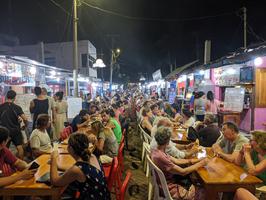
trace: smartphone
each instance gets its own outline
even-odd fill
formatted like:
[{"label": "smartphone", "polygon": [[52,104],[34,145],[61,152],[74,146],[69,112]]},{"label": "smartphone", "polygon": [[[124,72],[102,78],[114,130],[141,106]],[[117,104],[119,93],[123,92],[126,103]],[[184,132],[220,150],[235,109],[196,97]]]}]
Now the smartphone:
[{"label": "smartphone", "polygon": [[29,170],[31,170],[39,168],[40,165],[36,162],[33,162],[29,168]]}]

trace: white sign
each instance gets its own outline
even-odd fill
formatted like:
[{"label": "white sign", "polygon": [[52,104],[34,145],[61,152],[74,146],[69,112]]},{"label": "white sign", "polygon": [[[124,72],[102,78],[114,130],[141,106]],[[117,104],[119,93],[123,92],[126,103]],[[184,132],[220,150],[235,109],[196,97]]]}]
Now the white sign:
[{"label": "white sign", "polygon": [[243,88],[226,88],[225,94],[224,107],[225,110],[240,112],[242,112],[243,108],[244,100],[245,89]]},{"label": "white sign", "polygon": [[153,73],[152,76],[154,81],[156,81],[162,79],[161,70],[159,69]]},{"label": "white sign", "polygon": [[31,114],[29,109],[30,105],[30,103],[35,97],[36,99],[36,96],[32,94],[17,94],[16,97],[15,104],[19,105],[22,109],[28,120],[28,121],[32,121]]},{"label": "white sign", "polygon": [[68,118],[72,119],[73,118],[78,114],[79,114],[79,113],[82,108],[82,99],[80,98],[71,97],[67,97],[68,109]]}]

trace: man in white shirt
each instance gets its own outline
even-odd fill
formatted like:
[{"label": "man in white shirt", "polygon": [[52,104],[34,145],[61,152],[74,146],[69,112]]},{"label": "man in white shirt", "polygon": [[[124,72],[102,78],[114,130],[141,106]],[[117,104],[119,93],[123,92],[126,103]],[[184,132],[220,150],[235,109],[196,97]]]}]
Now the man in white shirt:
[{"label": "man in white shirt", "polygon": [[[166,153],[176,158],[186,158],[190,157],[194,154],[198,152],[199,151],[195,148],[191,148],[195,145],[193,143],[188,145],[175,144],[171,140],[166,148]],[[158,145],[154,137],[155,134],[158,128],[163,126],[172,128],[172,122],[167,118],[165,117],[159,120],[158,120],[157,124],[153,126],[151,133],[152,140],[150,144],[151,151],[152,149],[156,149]],[[172,137],[174,137],[173,131],[172,133]]]}]

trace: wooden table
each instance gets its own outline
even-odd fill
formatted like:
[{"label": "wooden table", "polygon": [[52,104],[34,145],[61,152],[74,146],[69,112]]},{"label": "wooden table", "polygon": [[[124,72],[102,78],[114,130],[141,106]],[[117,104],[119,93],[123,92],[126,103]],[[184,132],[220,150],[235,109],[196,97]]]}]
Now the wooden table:
[{"label": "wooden table", "polygon": [[[52,200],[56,200],[61,199],[60,195],[63,188],[59,187],[49,186],[43,183],[36,183],[36,180],[40,178],[41,176],[50,171],[50,164],[49,166],[48,162],[50,159],[50,155],[44,154],[39,157],[35,160],[40,166],[38,170],[33,178],[28,180],[22,180],[17,182],[13,184],[0,189],[0,196],[3,196],[5,200],[10,199],[14,196],[50,196]],[[75,162],[75,161],[70,155],[64,154],[60,154],[58,160],[58,165],[63,166],[65,167],[63,168],[70,168]]]},{"label": "wooden table", "polygon": [[175,128],[174,126],[173,131],[176,136],[176,138],[173,138],[172,141],[176,143],[183,144],[187,144],[191,142],[187,139],[187,130],[185,129]]},{"label": "wooden table", "polygon": [[[240,167],[234,164],[217,157],[213,157],[206,167],[204,167],[197,170],[199,176],[203,182],[204,187],[206,190],[206,195],[208,198],[210,200],[216,199],[218,192],[235,192],[237,188],[245,188],[251,192],[255,194],[255,185],[263,182],[258,178],[254,176],[250,175],[246,172]],[[207,148],[207,154],[212,157],[213,153],[210,148]],[[248,175],[243,179],[243,174]]]}]

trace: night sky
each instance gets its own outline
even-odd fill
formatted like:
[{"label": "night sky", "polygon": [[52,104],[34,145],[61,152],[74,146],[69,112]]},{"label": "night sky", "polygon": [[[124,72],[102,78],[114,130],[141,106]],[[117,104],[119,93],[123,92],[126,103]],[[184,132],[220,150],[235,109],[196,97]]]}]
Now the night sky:
[{"label": "night sky", "polygon": [[[260,43],[266,38],[266,1],[240,1],[234,0],[228,1],[172,0],[81,0],[96,7],[119,14],[119,16],[92,8],[82,2],[78,9],[79,20],[78,33],[78,39],[88,39],[96,46],[98,53],[103,53],[103,59],[107,66],[110,61],[111,35],[115,35],[114,47],[121,47],[122,53],[118,60],[120,68],[115,71],[114,81],[124,81],[129,78],[133,81],[139,79],[140,73],[151,78],[151,73],[160,68],[165,76],[170,72],[170,64],[181,66],[198,58],[203,63],[204,42],[207,38],[212,41],[212,60],[216,59],[243,46],[243,27],[241,7],[246,6],[249,27],[248,38],[248,44]],[[72,41],[72,23],[68,13],[72,13],[72,0],[55,0],[62,8],[57,7],[51,0],[1,0],[0,13],[0,33],[17,36],[22,44],[33,44],[41,41],[50,42]],[[105,68],[105,75],[107,79],[109,68]]]}]

